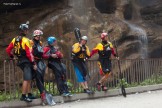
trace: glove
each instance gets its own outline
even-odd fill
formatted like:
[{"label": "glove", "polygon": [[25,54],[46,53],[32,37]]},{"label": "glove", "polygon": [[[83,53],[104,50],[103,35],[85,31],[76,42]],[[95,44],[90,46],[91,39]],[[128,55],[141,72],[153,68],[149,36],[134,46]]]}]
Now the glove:
[{"label": "glove", "polygon": [[56,54],[58,58],[62,58],[63,56],[63,54],[59,51],[58,51],[54,54]]}]

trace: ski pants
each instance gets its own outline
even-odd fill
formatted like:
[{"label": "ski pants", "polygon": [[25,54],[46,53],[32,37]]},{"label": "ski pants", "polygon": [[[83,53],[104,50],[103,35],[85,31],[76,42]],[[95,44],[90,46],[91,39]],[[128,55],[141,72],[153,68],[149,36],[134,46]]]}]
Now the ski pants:
[{"label": "ski pants", "polygon": [[54,62],[49,62],[48,64],[49,68],[51,68],[52,69],[55,76],[55,78],[57,85],[58,90],[60,94],[60,95],[64,93],[68,93],[68,91],[69,93],[67,84],[66,79],[66,67],[63,63],[59,62],[56,62],[52,61]]},{"label": "ski pants", "polygon": [[44,77],[46,66],[43,60],[38,60],[36,61],[37,67],[37,71],[33,70],[35,72],[34,75],[34,79],[35,77],[37,87],[40,93],[41,94],[44,90]]}]

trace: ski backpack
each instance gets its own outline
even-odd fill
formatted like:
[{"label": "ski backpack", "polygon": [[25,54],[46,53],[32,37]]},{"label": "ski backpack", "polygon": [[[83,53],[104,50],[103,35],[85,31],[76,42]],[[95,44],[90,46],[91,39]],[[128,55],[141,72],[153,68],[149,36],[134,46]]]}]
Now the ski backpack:
[{"label": "ski backpack", "polygon": [[21,36],[17,36],[15,39],[14,46],[14,53],[17,57],[26,56],[26,53],[24,49],[23,49],[21,44],[22,38]]}]

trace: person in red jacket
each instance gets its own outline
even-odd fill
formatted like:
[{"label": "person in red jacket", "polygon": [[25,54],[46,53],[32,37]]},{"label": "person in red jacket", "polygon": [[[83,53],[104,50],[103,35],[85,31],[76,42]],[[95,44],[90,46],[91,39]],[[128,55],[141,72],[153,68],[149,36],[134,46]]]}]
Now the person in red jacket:
[{"label": "person in red jacket", "polygon": [[108,90],[107,89],[106,85],[105,87],[104,84],[107,79],[111,74],[111,55],[115,56],[118,60],[119,59],[116,54],[113,47],[112,43],[108,40],[108,34],[106,33],[102,33],[100,37],[102,41],[102,42],[97,44],[97,45],[91,52],[90,56],[91,58],[94,54],[98,53],[99,55],[98,63],[100,72],[100,74],[102,77],[97,84],[98,91],[100,91],[102,89],[104,91]]},{"label": "person in red jacket", "polygon": [[[32,101],[29,97],[33,95],[31,94],[29,89],[27,88],[30,88],[30,83],[32,79],[32,69],[36,70],[37,68],[36,64],[35,64],[33,56],[31,50],[32,52],[32,48],[30,44],[30,40],[25,36],[28,34],[28,30],[29,28],[27,24],[21,24],[19,28],[20,30],[20,32],[19,36],[18,36],[14,38],[13,39],[9,45],[6,49],[6,51],[7,53],[11,60],[12,59],[14,58],[14,55],[16,55],[18,59],[18,61],[17,65],[22,69],[23,73],[23,78],[24,82],[23,80],[22,91],[22,95],[20,99],[20,100],[28,102],[32,102]],[[28,92],[28,98],[26,95]],[[14,52],[11,51],[15,50],[14,51]]]},{"label": "person in red jacket", "polygon": [[48,42],[48,46],[44,47],[44,52],[43,57],[47,59],[48,59],[48,67],[52,69],[55,76],[55,78],[57,85],[58,90],[60,94],[60,95],[65,96],[73,96],[71,95],[73,94],[69,93],[68,88],[66,81],[66,67],[61,61],[62,57],[63,59],[63,54],[57,49],[55,47],[57,44],[56,38],[52,36],[50,36],[50,38],[49,36],[47,40]]}]

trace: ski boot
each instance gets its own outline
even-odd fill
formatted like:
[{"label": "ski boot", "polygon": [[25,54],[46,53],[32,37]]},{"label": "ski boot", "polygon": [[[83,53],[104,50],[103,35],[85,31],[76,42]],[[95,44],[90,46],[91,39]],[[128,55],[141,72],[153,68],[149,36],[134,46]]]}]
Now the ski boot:
[{"label": "ski boot", "polygon": [[28,98],[31,99],[36,99],[36,98],[32,93],[28,93]]},{"label": "ski boot", "polygon": [[66,97],[70,94],[68,93],[63,93],[62,96],[64,97]]},{"label": "ski boot", "polygon": [[88,89],[84,89],[84,93],[90,94],[94,94],[92,93],[94,92]]},{"label": "ski boot", "polygon": [[101,83],[97,83],[96,86],[97,86],[97,90],[100,91],[101,91]]},{"label": "ski boot", "polygon": [[32,102],[32,99],[29,98],[25,96],[23,96],[19,99],[22,101],[28,102]]},{"label": "ski boot", "polygon": [[46,105],[46,100],[45,93],[44,91],[41,95],[40,93],[42,104],[43,106]]}]

